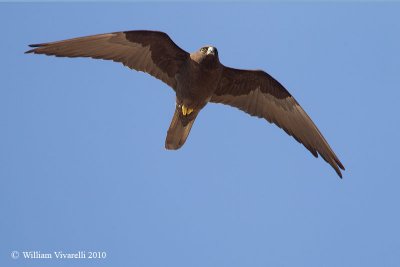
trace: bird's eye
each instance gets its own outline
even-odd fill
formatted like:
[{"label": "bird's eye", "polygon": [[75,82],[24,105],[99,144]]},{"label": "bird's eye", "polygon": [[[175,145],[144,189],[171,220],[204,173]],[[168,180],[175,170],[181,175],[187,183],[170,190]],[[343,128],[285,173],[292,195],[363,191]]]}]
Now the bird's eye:
[{"label": "bird's eye", "polygon": [[203,47],[199,50],[203,53],[206,53],[208,48],[207,47]]}]

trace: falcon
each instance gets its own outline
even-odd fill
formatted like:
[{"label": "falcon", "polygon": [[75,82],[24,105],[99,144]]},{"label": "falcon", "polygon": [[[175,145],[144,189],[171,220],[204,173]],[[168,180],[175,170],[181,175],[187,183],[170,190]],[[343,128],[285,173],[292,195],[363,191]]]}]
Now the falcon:
[{"label": "falcon", "polygon": [[244,70],[227,67],[220,63],[217,49],[213,46],[204,46],[192,53],[188,53],[175,44],[166,33],[157,31],[136,30],[94,35],[47,43],[29,45],[33,48],[25,53],[30,53],[50,55],[61,57],[87,57],[98,59],[110,60],[121,63],[129,68],[147,73],[169,85],[176,93],[176,102],[175,111],[168,131],[165,143],[166,149],[175,150],[180,148],[185,142],[197,116],[207,103],[219,103],[229,105],[239,109],[253,116],[265,119],[269,122],[275,124],[306,147],[316,157],[320,156],[331,165],[338,175],[342,177],[340,169],[344,170],[344,167],[314,123],[294,98],[280,83],[267,73],[261,70]]}]

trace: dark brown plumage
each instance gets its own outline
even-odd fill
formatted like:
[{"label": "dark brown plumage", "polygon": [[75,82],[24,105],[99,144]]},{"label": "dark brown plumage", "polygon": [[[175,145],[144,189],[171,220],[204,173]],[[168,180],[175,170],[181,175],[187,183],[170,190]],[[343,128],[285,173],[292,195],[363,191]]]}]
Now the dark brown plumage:
[{"label": "dark brown plumage", "polygon": [[217,48],[210,46],[206,46],[195,52],[190,54],[178,47],[165,33],[154,31],[125,31],[84,37],[49,43],[30,45],[35,48],[25,53],[53,55],[59,57],[87,57],[110,60],[121,63],[130,68],[148,73],[164,82],[174,89],[176,96],[176,107],[172,121],[167,133],[166,144],[166,149],[178,149],[185,143],[195,119],[203,107],[209,102],[226,104],[238,108],[251,115],[263,118],[270,122],[274,123],[305,146],[315,157],[319,155],[332,166],[340,177],[343,177],[339,169],[345,169],[325,139],[310,118],[286,89],[277,81],[267,73],[257,70],[242,70],[226,67],[220,63]]}]

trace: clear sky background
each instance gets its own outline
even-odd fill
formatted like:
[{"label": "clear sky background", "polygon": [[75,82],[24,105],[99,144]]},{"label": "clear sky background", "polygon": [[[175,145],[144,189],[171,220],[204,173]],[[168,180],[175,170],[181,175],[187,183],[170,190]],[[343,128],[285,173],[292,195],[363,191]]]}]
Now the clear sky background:
[{"label": "clear sky background", "polygon": [[[192,4],[172,3],[0,4],[1,55],[0,66],[0,266],[230,266],[400,266],[399,159],[400,39],[400,3],[217,3],[209,2]],[[165,30],[182,49],[193,51],[207,43],[218,47],[221,62],[231,67],[266,70],[288,88],[316,123],[347,169],[341,181],[331,167],[321,159],[316,159],[302,146],[275,126],[227,106],[210,104],[200,114],[184,147],[178,151],[164,150],[165,137],[174,109],[174,92],[160,81],[112,62],[87,59],[67,59],[23,54],[28,44],[52,41],[93,34],[136,29]],[[101,260],[14,260],[9,256],[13,250],[50,252],[105,251],[108,258]]]}]

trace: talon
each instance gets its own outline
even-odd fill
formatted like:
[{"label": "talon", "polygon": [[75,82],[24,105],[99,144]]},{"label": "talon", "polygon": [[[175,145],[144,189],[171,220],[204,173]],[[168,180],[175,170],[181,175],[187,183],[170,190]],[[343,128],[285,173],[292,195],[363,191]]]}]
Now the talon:
[{"label": "talon", "polygon": [[181,106],[182,114],[185,116],[190,115],[193,111],[193,109],[189,108],[188,108],[184,105]]}]

